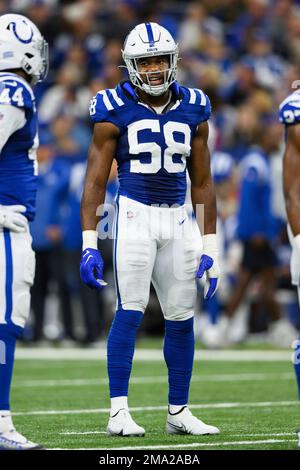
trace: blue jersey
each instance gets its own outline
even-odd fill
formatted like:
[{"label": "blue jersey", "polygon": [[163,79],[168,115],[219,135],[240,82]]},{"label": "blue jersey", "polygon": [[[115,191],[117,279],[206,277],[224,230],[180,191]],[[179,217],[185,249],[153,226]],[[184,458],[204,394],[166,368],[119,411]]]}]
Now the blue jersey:
[{"label": "blue jersey", "polygon": [[56,243],[48,239],[46,233],[49,226],[61,226],[63,215],[68,194],[68,188],[70,172],[70,163],[63,159],[55,158],[41,167],[41,171],[37,179],[37,194],[36,201],[37,213],[35,219],[30,225],[31,233],[33,241],[33,246],[34,250],[47,250],[52,248]]},{"label": "blue jersey", "polygon": [[24,126],[11,135],[2,149],[0,156],[0,204],[6,205],[23,204],[27,209],[25,215],[29,220],[33,220],[35,213],[35,201],[37,185],[37,173],[36,150],[38,146],[37,123],[37,117],[34,96],[30,85],[21,77],[15,74],[4,72],[0,74],[0,104],[13,106],[24,110],[26,122]]},{"label": "blue jersey", "polygon": [[[73,165],[70,172],[68,192],[67,210],[62,219],[64,230],[64,247],[68,250],[81,250],[82,246],[82,232],[80,218],[80,204],[82,196],[86,171],[86,162],[81,162]],[[105,204],[108,204],[112,205],[117,192],[118,186],[116,180],[111,180],[107,182]],[[107,220],[107,216],[106,214],[105,223]],[[101,228],[104,226],[101,223]],[[106,233],[107,237],[110,234]],[[108,231],[109,226],[107,226]]]},{"label": "blue jersey", "polygon": [[300,89],[291,94],[280,104],[279,109],[279,121],[286,125],[292,125],[296,124],[300,122]]},{"label": "blue jersey", "polygon": [[190,156],[192,140],[200,123],[209,120],[211,109],[209,100],[202,90],[180,87],[176,82],[171,86],[172,100],[170,104],[162,114],[157,114],[154,109],[139,100],[137,95],[129,82],[120,83],[115,89],[102,90],[93,98],[90,108],[90,114],[93,122],[110,122],[117,126],[120,132],[115,157],[118,163],[119,189],[119,194],[148,205],[175,204],[184,205],[186,190],[186,159]]},{"label": "blue jersey", "polygon": [[64,247],[68,250],[80,250],[82,246],[82,233],[80,219],[80,203],[83,190],[86,167],[85,161],[80,163],[77,163],[72,166],[69,179],[68,192],[67,210],[63,218],[64,232]]},{"label": "blue jersey", "polygon": [[249,240],[258,235],[270,240],[274,237],[274,219],[271,208],[271,191],[270,164],[268,158],[260,148],[253,147],[241,162],[240,167],[241,180],[240,195],[240,204],[238,212],[238,220],[237,235],[242,240]]}]

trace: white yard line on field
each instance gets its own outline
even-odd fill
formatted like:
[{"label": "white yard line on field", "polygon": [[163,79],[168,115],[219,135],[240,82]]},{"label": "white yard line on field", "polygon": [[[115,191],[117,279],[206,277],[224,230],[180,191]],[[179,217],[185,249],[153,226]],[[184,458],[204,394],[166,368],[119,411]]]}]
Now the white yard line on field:
[{"label": "white yard line on field", "polygon": [[[291,436],[295,436],[296,432],[283,432],[279,433],[263,433],[255,434],[251,433],[243,434],[243,437],[268,437],[272,436],[274,437]],[[73,431],[65,431],[67,432],[62,432],[58,434],[60,435],[64,435],[68,436],[68,435],[72,436],[91,435],[103,434],[107,434],[106,431],[77,431],[79,432]],[[230,437],[240,437],[240,434],[230,434]]]},{"label": "white yard line on field", "polygon": [[[106,360],[106,350],[102,347],[98,349],[63,348],[59,349],[51,348],[23,348],[19,347],[16,351],[16,359],[21,360],[94,360],[98,361],[102,360]],[[292,351],[286,350],[275,351],[263,350],[219,350],[215,351],[205,350],[197,350],[195,353],[195,360],[212,361],[236,361],[240,362],[247,361],[261,361],[265,362],[274,361],[286,361],[291,360]],[[136,348],[134,358],[137,361],[164,361],[162,349],[140,349]]]},{"label": "white yard line on field", "polygon": [[[212,374],[194,375],[192,379],[193,382],[227,382],[250,381],[282,380],[294,380],[294,373],[288,373],[262,373],[228,374]],[[14,382],[14,387],[22,388],[33,387],[61,387],[70,386],[74,387],[108,385],[108,379],[104,378],[100,379],[94,378],[92,379],[53,379],[31,380],[18,381]],[[144,384],[167,383],[167,375],[163,376],[132,377],[129,382],[132,384]]]},{"label": "white yard line on field", "polygon": [[[263,402],[234,402],[224,403],[202,404],[192,404],[188,406],[192,409],[212,409],[254,407],[274,407],[295,406],[299,406],[299,401],[297,400],[295,401],[285,401]],[[15,416],[54,415],[60,415],[85,414],[106,413],[110,413],[110,408],[101,408],[99,409],[85,409],[63,410],[41,410],[18,412],[12,414]],[[164,406],[156,406],[134,407],[130,407],[130,411],[134,412],[143,411],[166,411],[168,407]]]},{"label": "white yard line on field", "polygon": [[69,436],[78,435],[86,435],[103,434],[107,434],[106,431],[90,431],[80,432],[76,432],[70,431],[72,432],[62,432],[58,434],[61,435],[67,435],[65,436],[71,435]]},{"label": "white yard line on field", "polygon": [[[253,440],[242,441],[214,442],[205,443],[201,442],[187,443],[168,445],[142,446],[113,447],[83,448],[73,449],[69,450],[113,450],[150,450],[173,449],[179,449],[201,447],[208,447],[231,446],[253,445],[264,444],[270,444],[281,443],[296,442],[296,439],[265,439],[267,440],[263,440],[251,441]],[[62,448],[55,448],[51,449],[49,448],[46,450],[67,450]]]},{"label": "white yard line on field", "polygon": [[[288,432],[272,433],[246,433],[244,434],[243,432],[243,437],[262,437],[271,436],[275,437],[286,436],[294,436],[296,435],[296,431],[292,432]],[[242,434],[230,434],[231,437],[238,437]],[[102,431],[101,433],[103,433]]]}]

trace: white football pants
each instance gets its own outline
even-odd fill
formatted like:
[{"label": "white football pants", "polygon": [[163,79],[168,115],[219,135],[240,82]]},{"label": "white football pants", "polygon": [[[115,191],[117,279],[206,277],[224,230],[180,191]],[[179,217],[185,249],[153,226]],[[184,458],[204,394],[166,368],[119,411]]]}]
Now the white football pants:
[{"label": "white football pants", "polygon": [[291,257],[290,261],[291,281],[292,285],[294,285],[300,287],[300,266],[299,251],[294,245],[294,240],[293,242],[294,237],[292,233],[292,231],[289,224],[287,226],[287,230],[289,239],[292,249]]},{"label": "white football pants", "polygon": [[30,312],[30,288],[33,284],[35,269],[35,255],[31,246],[32,240],[28,226],[26,232],[18,233],[7,230],[0,227],[0,324],[16,325],[23,328]]},{"label": "white football pants", "polygon": [[187,320],[193,316],[197,290],[196,285],[196,274],[199,264],[202,246],[199,229],[192,225],[184,206],[173,208],[165,208],[149,206],[121,196],[118,199],[114,230],[114,262],[117,298],[117,309],[145,311],[149,298],[151,279],[155,288],[165,319],[172,320]]}]

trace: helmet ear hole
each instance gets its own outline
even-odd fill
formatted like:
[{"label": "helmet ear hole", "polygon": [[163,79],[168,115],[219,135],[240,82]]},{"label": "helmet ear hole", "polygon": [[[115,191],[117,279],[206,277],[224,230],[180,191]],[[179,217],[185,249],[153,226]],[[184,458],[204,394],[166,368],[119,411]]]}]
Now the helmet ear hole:
[{"label": "helmet ear hole", "polygon": [[29,63],[25,63],[23,67],[24,71],[29,74],[31,73],[32,69],[31,65]]},{"label": "helmet ear hole", "polygon": [[25,56],[29,58],[29,59],[34,57],[33,54],[29,53],[25,53]]}]

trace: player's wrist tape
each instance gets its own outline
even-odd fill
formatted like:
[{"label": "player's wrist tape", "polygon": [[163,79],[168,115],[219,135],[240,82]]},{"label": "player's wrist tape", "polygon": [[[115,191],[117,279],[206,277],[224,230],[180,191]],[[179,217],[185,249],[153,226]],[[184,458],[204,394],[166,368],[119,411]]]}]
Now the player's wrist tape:
[{"label": "player's wrist tape", "polygon": [[82,251],[83,251],[88,248],[94,249],[98,249],[98,235],[97,231],[93,230],[84,230],[82,233],[82,241],[83,239]]},{"label": "player's wrist tape", "polygon": [[217,235],[215,234],[205,234],[207,235],[203,235],[202,239],[203,245],[203,253],[218,253]]},{"label": "player's wrist tape", "polygon": [[295,236],[293,240],[293,244],[296,249],[300,252],[300,234],[299,234]]}]

